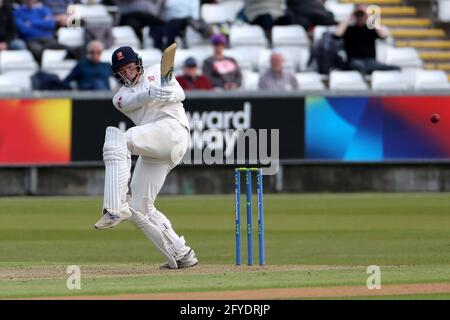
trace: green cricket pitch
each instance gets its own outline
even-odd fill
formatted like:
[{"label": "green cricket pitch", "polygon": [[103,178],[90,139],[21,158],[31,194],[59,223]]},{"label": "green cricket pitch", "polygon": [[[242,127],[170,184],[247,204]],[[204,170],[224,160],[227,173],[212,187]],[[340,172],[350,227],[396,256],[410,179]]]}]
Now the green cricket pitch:
[{"label": "green cricket pitch", "polygon": [[[200,262],[198,266],[190,269],[162,271],[157,268],[164,259],[142,233],[126,222],[111,230],[98,231],[92,227],[100,215],[102,199],[95,197],[30,197],[0,198],[0,298],[56,298],[135,299],[297,299],[301,298],[364,299],[450,299],[450,193],[375,193],[325,194],[269,194],[265,195],[265,222],[266,266],[234,266],[234,196],[160,196],[156,203],[157,208],[168,216],[178,234],[185,236],[188,244],[195,249]],[[66,267],[77,264],[81,271],[81,290],[69,290],[66,285],[67,278]],[[381,290],[370,290],[365,286],[368,278],[367,266],[378,265],[381,271]],[[258,260],[257,222],[254,215],[255,264]],[[242,229],[242,262],[246,262],[246,231]],[[245,208],[242,206],[243,222],[241,227],[245,228]]]}]

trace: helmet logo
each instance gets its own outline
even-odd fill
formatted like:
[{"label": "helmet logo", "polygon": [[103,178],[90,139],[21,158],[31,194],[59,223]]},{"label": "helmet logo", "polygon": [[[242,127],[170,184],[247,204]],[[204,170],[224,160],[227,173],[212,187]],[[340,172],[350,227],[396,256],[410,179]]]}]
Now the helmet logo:
[{"label": "helmet logo", "polygon": [[116,56],[118,61],[119,60],[120,60],[124,58],[124,56],[122,52],[120,52],[122,51],[118,52]]}]

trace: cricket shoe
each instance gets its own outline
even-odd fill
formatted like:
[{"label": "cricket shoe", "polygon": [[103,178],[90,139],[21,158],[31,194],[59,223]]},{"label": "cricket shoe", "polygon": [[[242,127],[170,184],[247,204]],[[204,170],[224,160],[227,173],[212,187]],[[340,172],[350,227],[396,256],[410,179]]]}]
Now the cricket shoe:
[{"label": "cricket shoe", "polygon": [[97,229],[105,229],[112,228],[117,225],[123,221],[128,220],[132,215],[131,211],[128,208],[126,209],[121,210],[119,214],[110,212],[105,209],[103,209],[103,215],[101,219],[97,221],[97,223],[93,226]]},{"label": "cricket shoe", "polygon": [[[184,256],[181,259],[177,260],[177,267],[178,269],[185,268],[189,268],[194,266],[198,264],[198,260],[196,257],[194,250],[190,249],[188,253]],[[175,268],[171,268],[168,262],[166,262],[160,265],[160,269],[173,269]]]}]

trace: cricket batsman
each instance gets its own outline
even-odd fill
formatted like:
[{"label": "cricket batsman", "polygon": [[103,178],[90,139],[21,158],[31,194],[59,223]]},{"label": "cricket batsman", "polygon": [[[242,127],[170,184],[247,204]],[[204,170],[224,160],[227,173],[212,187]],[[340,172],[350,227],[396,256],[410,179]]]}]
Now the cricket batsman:
[{"label": "cricket batsman", "polygon": [[[112,56],[112,65],[113,75],[122,86],[113,99],[114,106],[133,121],[136,126],[129,129],[124,133],[115,127],[107,127],[103,149],[103,156],[105,167],[104,201],[101,219],[95,225],[95,229],[105,229],[114,227],[123,221],[128,220],[145,234],[168,261],[160,265],[161,268],[175,269],[192,267],[198,263],[195,253],[186,243],[183,236],[178,236],[167,217],[155,208],[154,203],[167,175],[182,159],[188,147],[189,139],[189,125],[182,102],[186,98],[183,90],[174,77],[167,85],[161,86],[161,68],[159,64],[144,69],[141,57],[128,45],[115,50]],[[129,192],[128,185],[131,174],[131,155],[139,155],[132,177]]]}]

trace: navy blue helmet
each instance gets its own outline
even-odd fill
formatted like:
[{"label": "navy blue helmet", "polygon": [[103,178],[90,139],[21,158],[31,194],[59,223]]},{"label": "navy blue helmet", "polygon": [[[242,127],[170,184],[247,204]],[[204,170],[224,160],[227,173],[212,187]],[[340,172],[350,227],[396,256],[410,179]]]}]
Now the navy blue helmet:
[{"label": "navy blue helmet", "polygon": [[[140,76],[143,72],[143,67],[142,58],[134,51],[132,47],[128,46],[123,46],[115,50],[112,55],[112,67],[113,75],[117,81],[126,86],[132,86]],[[134,79],[130,80],[123,77],[119,72],[119,68],[123,65],[131,62],[136,62],[138,70],[138,73]]]}]

